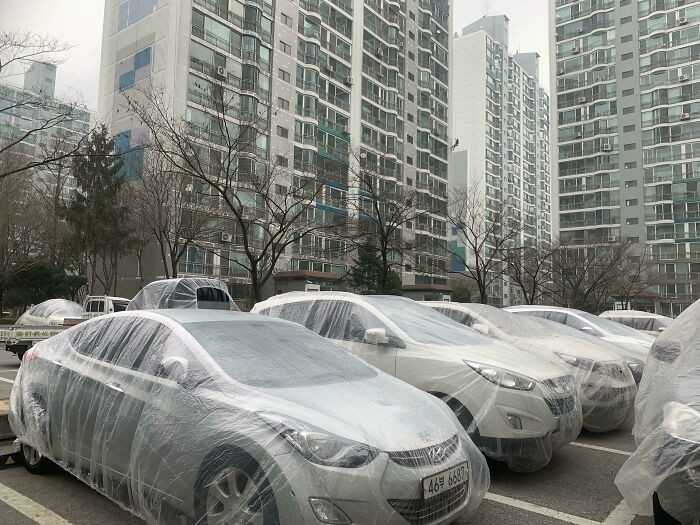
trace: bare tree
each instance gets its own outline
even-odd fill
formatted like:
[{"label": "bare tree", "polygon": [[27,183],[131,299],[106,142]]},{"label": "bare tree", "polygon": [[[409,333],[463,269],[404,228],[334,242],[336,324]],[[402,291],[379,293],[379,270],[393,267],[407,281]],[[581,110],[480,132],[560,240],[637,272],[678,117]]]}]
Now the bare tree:
[{"label": "bare tree", "polygon": [[134,211],[133,215],[143,227],[146,236],[152,238],[157,244],[166,278],[177,278],[179,264],[188,247],[210,234],[207,228],[212,216],[206,212],[214,205],[211,198],[205,191],[200,192],[193,182],[192,178],[170,169],[166,160],[154,150],[146,154],[141,183],[135,186],[132,204]]},{"label": "bare tree", "polygon": [[348,206],[353,214],[353,220],[347,232],[347,238],[358,254],[354,268],[350,271],[354,281],[361,281],[371,276],[370,281],[375,281],[367,290],[377,293],[388,293],[397,291],[400,286],[400,270],[408,256],[413,253],[415,243],[407,234],[409,225],[418,221],[420,217],[429,218],[427,211],[420,209],[416,189],[401,186],[384,157],[363,153],[354,156],[354,167],[351,171],[350,185],[355,188],[355,194],[348,199]]},{"label": "bare tree", "polygon": [[[78,104],[61,102],[46,96],[5,88],[0,95],[0,114],[20,114],[30,117],[22,121],[29,123],[25,128],[9,128],[10,131],[0,136],[0,179],[71,158],[77,154],[85,137],[81,137],[72,143],[62,142],[60,147],[42,147],[34,148],[34,153],[27,155],[25,151],[27,144],[36,143],[44,146],[48,143],[47,136],[62,127],[68,126],[77,118],[84,117],[84,111]],[[0,31],[0,79],[5,80],[16,71],[21,71],[29,62],[56,62],[69,47],[53,39],[45,38],[32,33],[20,34]]]},{"label": "bare tree", "polygon": [[557,247],[552,260],[553,278],[552,299],[559,305],[597,313],[604,310],[621,282],[628,278],[622,275],[629,269],[625,267],[624,262],[630,255],[631,244],[627,243],[619,243],[615,242],[585,247],[561,245]]},{"label": "bare tree", "polygon": [[455,272],[473,281],[478,289],[480,303],[488,303],[489,288],[501,279],[506,270],[506,263],[510,249],[514,247],[521,231],[519,222],[505,213],[502,206],[495,210],[488,207],[482,190],[479,184],[473,184],[468,187],[454,190],[450,204],[448,219],[456,236],[456,248],[451,249],[451,255],[457,259],[464,270]]},{"label": "bare tree", "polygon": [[611,298],[621,303],[627,308],[631,308],[635,300],[646,294],[647,296],[651,295],[651,290],[654,284],[658,284],[654,265],[650,249],[646,246],[639,254],[632,253],[631,249],[624,253],[620,265],[619,271],[616,279],[612,282],[610,293]]},{"label": "bare tree", "polygon": [[542,244],[536,246],[530,246],[509,249],[504,260],[506,267],[505,273],[520,291],[525,304],[538,304],[551,294],[552,280],[552,259],[556,251],[556,247]]},{"label": "bare tree", "polygon": [[[229,91],[221,84],[209,83],[202,81],[198,100],[209,109],[188,122],[175,113],[162,91],[147,88],[125,95],[127,108],[139,119],[150,135],[149,150],[155,152],[176,172],[209,189],[219,205],[208,210],[212,219],[218,222],[220,231],[229,235],[231,250],[217,249],[221,259],[243,270],[251,281],[251,299],[256,302],[262,299],[263,288],[278,269],[278,264],[288,247],[309,236],[333,231],[339,224],[318,219],[315,202],[323,190],[323,179],[335,176],[327,172],[319,173],[314,165],[295,167],[306,172],[306,176],[293,176],[288,169],[268,160],[267,138],[270,116],[254,109],[242,108],[237,94]],[[206,249],[217,250],[207,242]]]}]

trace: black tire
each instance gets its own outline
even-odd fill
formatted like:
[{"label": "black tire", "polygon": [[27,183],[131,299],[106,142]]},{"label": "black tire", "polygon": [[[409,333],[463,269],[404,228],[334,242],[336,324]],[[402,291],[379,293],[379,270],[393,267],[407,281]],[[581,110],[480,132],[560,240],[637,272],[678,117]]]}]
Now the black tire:
[{"label": "black tire", "polygon": [[255,491],[248,500],[248,508],[254,512],[263,512],[263,525],[280,525],[279,513],[271,485],[264,471],[255,459],[243,450],[236,448],[226,448],[211,453],[203,463],[195,487],[195,516],[194,525],[208,525],[208,518],[211,507],[209,500],[209,489],[220,482],[223,482],[222,476],[226,476],[226,472],[238,471],[242,477],[247,476],[248,480],[255,486]]},{"label": "black tire", "polygon": [[51,461],[44,457],[32,447],[21,443],[21,453],[22,461],[25,467],[30,473],[38,475],[48,473],[53,470],[54,465]]}]

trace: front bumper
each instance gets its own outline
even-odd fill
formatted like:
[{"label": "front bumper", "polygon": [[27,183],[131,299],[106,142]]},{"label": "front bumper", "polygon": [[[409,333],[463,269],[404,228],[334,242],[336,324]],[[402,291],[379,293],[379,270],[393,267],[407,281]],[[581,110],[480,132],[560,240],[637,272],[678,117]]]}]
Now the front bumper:
[{"label": "front bumper", "polygon": [[[308,525],[322,525],[311,509],[308,498],[321,498],[331,502],[346,514],[352,523],[369,524],[405,525],[415,523],[430,525],[442,525],[467,517],[475,511],[488,487],[488,469],[483,457],[471,443],[461,445],[442,465],[405,466],[391,459],[388,453],[382,453],[367,466],[355,469],[324,467],[307,462],[294,452],[280,455],[275,458],[287,481],[286,486],[275,487],[281,522]],[[438,496],[423,500],[421,479],[447,469],[465,461],[469,464],[469,479],[467,484],[458,486]]]},{"label": "front bumper", "polygon": [[618,388],[612,387],[600,387],[591,392],[584,386],[582,390],[583,427],[587,430],[593,432],[608,432],[621,427],[632,417],[636,392],[636,386],[632,386]]}]

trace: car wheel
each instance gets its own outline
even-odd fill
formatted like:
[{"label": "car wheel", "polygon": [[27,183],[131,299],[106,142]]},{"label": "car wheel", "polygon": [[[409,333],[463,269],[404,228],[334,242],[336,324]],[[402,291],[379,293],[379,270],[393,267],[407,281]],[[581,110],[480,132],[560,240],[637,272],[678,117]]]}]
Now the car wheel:
[{"label": "car wheel", "polygon": [[203,464],[196,486],[195,499],[196,525],[202,525],[279,525],[279,515],[271,485],[259,464],[246,452],[236,449],[225,449],[213,455]]},{"label": "car wheel", "polygon": [[50,472],[54,464],[49,460],[41,455],[37,450],[30,446],[22,443],[21,448],[21,457],[26,469],[33,474],[44,474]]}]

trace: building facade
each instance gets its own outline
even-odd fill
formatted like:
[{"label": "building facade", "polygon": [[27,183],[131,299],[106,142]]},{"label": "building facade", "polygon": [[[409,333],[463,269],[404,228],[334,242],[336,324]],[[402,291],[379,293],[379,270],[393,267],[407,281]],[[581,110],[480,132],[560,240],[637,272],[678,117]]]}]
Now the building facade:
[{"label": "building facade", "polygon": [[[549,98],[539,79],[539,56],[535,53],[511,53],[508,44],[509,20],[505,15],[485,17],[464,28],[455,38],[454,49],[453,79],[454,90],[461,95],[453,99],[452,110],[455,143],[450,174],[450,188],[455,189],[464,188],[478,192],[483,207],[494,220],[511,222],[518,233],[513,242],[516,246],[545,246],[552,242],[551,204],[550,117]],[[499,305],[519,304],[520,292],[505,278],[495,281],[489,295],[492,302]],[[453,270],[462,271],[459,267],[469,254],[453,259]],[[451,250],[464,250],[454,238],[451,242]]]},{"label": "building facade", "polygon": [[[382,181],[417,191],[417,205],[426,213],[401,234],[414,241],[415,253],[402,262],[404,286],[417,288],[446,287],[446,223],[449,129],[449,65],[451,14],[448,0],[276,0],[108,0],[106,4],[98,113],[118,138],[122,150],[139,156],[138,146],[149,138],[121,102],[123,93],[146,82],[165,90],[174,112],[205,132],[214,126],[214,112],[205,104],[217,84],[233,95],[241,111],[257,115],[259,159],[285,169],[288,179],[279,183],[290,188],[301,178],[314,175],[323,186],[314,206],[317,220],[342,222],[352,212],[347,202],[360,191],[353,182],[353,173],[366,168],[376,172]],[[347,272],[349,261],[345,242],[320,234],[306,237],[288,249],[269,293],[301,288],[310,283],[334,288]],[[209,246],[190,248],[180,268],[183,275],[210,275],[244,287],[247,278],[235,261],[239,256],[234,237],[223,235]],[[137,170],[140,158],[133,159]],[[231,114],[234,123],[241,119]]]},{"label": "building facade", "polygon": [[651,292],[642,307],[675,316],[700,296],[700,208],[697,182],[700,178],[700,164],[695,160],[700,154],[700,129],[696,122],[700,97],[693,82],[700,77],[700,68],[696,63],[700,57],[700,2],[667,0],[636,0],[632,1],[596,0],[581,2],[555,0],[551,2],[554,27],[552,34],[555,73],[553,77],[558,125],[558,203],[562,243],[585,247],[607,242],[624,242],[634,245],[637,256],[651,258]]}]

